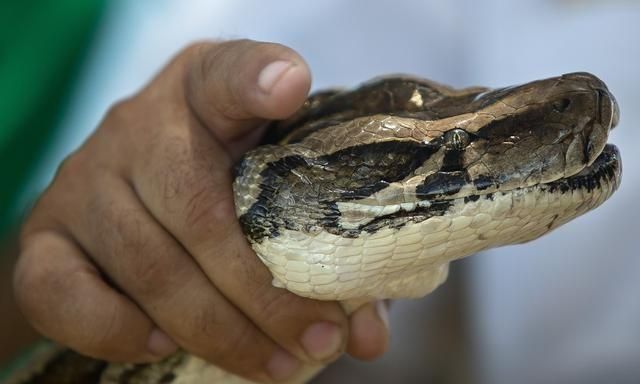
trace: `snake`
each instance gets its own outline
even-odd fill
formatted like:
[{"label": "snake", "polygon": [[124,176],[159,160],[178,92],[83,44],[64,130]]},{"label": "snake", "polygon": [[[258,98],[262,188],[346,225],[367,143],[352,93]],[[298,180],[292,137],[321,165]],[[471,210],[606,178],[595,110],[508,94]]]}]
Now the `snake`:
[{"label": "snake", "polygon": [[[528,242],[599,206],[619,188],[622,167],[618,149],[607,142],[609,133],[619,122],[619,105],[603,81],[589,73],[577,72],[502,88],[471,87],[459,89],[408,75],[375,78],[353,89],[334,89],[313,93],[291,118],[269,123],[264,143],[248,153],[235,165],[233,187],[237,217],[248,242],[273,275],[273,285],[308,298],[340,301],[348,313],[370,300],[423,297],[445,282],[450,262],[493,247]],[[112,364],[89,358],[57,345],[47,345],[11,377],[7,383],[250,383],[244,378],[232,375],[187,352],[179,352],[156,364]],[[289,383],[307,382],[322,366],[308,366]]]}]

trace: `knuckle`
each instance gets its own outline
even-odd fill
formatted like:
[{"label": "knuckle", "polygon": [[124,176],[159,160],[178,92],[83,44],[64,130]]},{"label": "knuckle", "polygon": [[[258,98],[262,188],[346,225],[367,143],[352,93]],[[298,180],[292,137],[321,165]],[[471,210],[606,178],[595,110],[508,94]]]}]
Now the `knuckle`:
[{"label": "knuckle", "polygon": [[15,296],[18,303],[25,314],[29,318],[33,316],[34,301],[38,297],[32,293],[42,291],[42,287],[47,275],[42,268],[38,268],[39,264],[34,259],[33,255],[22,252],[20,255],[13,274],[13,287]]},{"label": "knuckle", "polygon": [[[188,64],[187,93],[190,102],[195,108],[196,114],[205,121],[215,124],[222,116],[240,119],[246,119],[248,114],[244,105],[238,100],[238,81],[229,76],[230,73],[240,71],[243,64],[237,62],[240,57],[260,44],[246,39],[244,40],[232,40],[209,44],[199,44],[189,49],[189,55],[191,59]],[[251,60],[252,65],[256,64]]]},{"label": "knuckle", "polygon": [[175,277],[183,269],[172,259],[173,252],[177,252],[174,246],[159,239],[155,239],[145,223],[145,213],[139,209],[118,207],[115,202],[105,202],[95,211],[102,222],[94,224],[95,228],[91,231],[95,234],[96,242],[100,248],[106,251],[112,260],[114,270],[110,271],[118,284],[134,292],[144,298],[162,297],[171,287]]},{"label": "knuckle", "polygon": [[82,176],[86,174],[87,163],[87,159],[84,152],[80,150],[77,150],[69,155],[62,161],[58,167],[52,183],[52,187],[62,184],[66,190],[71,187],[77,188],[80,184],[80,180],[86,179]]},{"label": "knuckle", "polygon": [[165,296],[169,290],[174,280],[170,268],[161,260],[150,255],[140,253],[136,254],[129,254],[132,256],[127,267],[130,270],[124,275],[129,277],[126,285],[132,287],[137,295],[144,298],[160,298]]},{"label": "knuckle", "polygon": [[82,187],[87,188],[82,183],[87,181],[85,178],[88,160],[82,150],[77,150],[69,155],[58,165],[52,181],[45,191],[41,196],[36,205],[37,206],[43,203],[48,203],[53,198],[58,197],[59,190],[67,196],[75,195]]},{"label": "knuckle", "polygon": [[73,297],[75,288],[78,281],[91,275],[95,276],[97,272],[85,264],[55,263],[56,254],[47,254],[48,244],[44,237],[52,235],[47,233],[42,233],[27,240],[27,250],[22,252],[15,269],[13,283],[16,300],[24,314],[33,326],[41,332],[53,337],[66,335],[65,324],[59,324],[57,320],[59,313],[59,306],[63,305],[69,301],[69,297]]},{"label": "knuckle", "polygon": [[101,358],[117,359],[122,356],[136,357],[139,351],[130,351],[137,348],[139,344],[130,342],[135,336],[124,335],[127,328],[126,319],[123,312],[119,310],[117,302],[100,302],[100,316],[90,315],[95,307],[87,306],[87,301],[83,300],[78,301],[78,287],[88,287],[98,275],[98,271],[88,264],[82,263],[52,263],[51,260],[56,256],[46,254],[48,246],[42,246],[48,240],[41,236],[51,236],[52,234],[43,233],[27,240],[27,251],[22,253],[15,270],[13,283],[16,300],[29,323],[42,334],[60,343],[65,344],[85,354]]},{"label": "knuckle", "polygon": [[243,103],[238,101],[235,97],[231,91],[224,97],[218,98],[218,101],[214,104],[215,109],[219,114],[221,116],[225,116],[234,119],[245,119],[250,115],[247,111],[246,107]]},{"label": "knuckle", "polygon": [[198,59],[194,61],[199,65],[198,72],[203,78],[207,78],[208,74],[219,69],[221,65],[225,63],[225,60],[229,60],[233,56],[240,52],[247,51],[258,43],[248,39],[238,39],[236,40],[228,40],[217,43],[201,44],[196,44],[192,47],[194,54]]},{"label": "knuckle", "polygon": [[145,346],[146,338],[144,334],[137,333],[130,328],[131,324],[116,303],[112,303],[111,308],[103,308],[101,311],[102,316],[92,318],[90,322],[77,326],[74,331],[78,350],[88,355],[114,362],[142,362],[146,361],[146,350]]},{"label": "knuckle", "polygon": [[[170,284],[172,271],[166,256],[167,250],[144,233],[142,220],[139,216],[140,212],[136,210],[121,210],[114,213],[114,236],[120,236],[121,239],[113,250],[114,255],[119,261],[120,269],[119,274],[127,279],[126,286],[134,286],[137,293],[145,297],[152,296],[162,296]],[[105,242],[110,240],[105,238]]]},{"label": "knuckle", "polygon": [[125,122],[129,121],[131,116],[135,113],[136,107],[135,98],[126,98],[118,101],[111,105],[105,114],[103,121],[110,126],[116,127],[126,125]]},{"label": "knuckle", "polygon": [[[283,317],[288,317],[288,314],[295,313],[305,313],[305,318],[308,316],[306,311],[301,307],[299,298],[292,294],[276,292],[275,293],[273,287],[265,287],[265,289],[259,289],[258,292],[254,293],[252,302],[256,303],[258,312],[264,321],[270,324],[285,324],[278,321]],[[288,327],[280,327],[284,329]]]},{"label": "knuckle", "polygon": [[186,47],[180,56],[185,63],[186,72],[188,76],[187,89],[190,93],[201,88],[199,84],[208,78],[210,71],[214,70],[221,53],[226,43],[227,42],[217,43],[197,42]]},{"label": "knuckle", "polygon": [[13,287],[19,301],[28,302],[39,308],[39,304],[45,304],[46,298],[56,297],[53,295],[63,295],[68,292],[70,277],[78,273],[91,272],[76,265],[70,265],[55,262],[56,254],[50,250],[50,241],[52,237],[58,236],[55,232],[41,231],[25,237],[17,263],[14,269],[13,280]]},{"label": "knuckle", "polygon": [[20,239],[23,246],[26,238],[39,231],[51,229],[61,229],[64,233],[71,223],[78,220],[81,216],[76,215],[78,209],[83,207],[95,186],[95,178],[89,177],[90,167],[90,161],[83,150],[78,150],[65,158],[58,167],[51,182],[31,207],[21,228]]},{"label": "knuckle", "polygon": [[202,227],[207,228],[218,219],[227,219],[235,215],[233,208],[233,199],[230,187],[231,181],[228,173],[230,166],[228,159],[221,156],[210,156],[220,149],[210,145],[195,147],[181,138],[175,138],[167,141],[161,150],[163,156],[168,158],[164,162],[168,165],[159,170],[156,178],[158,186],[158,190],[162,191],[162,197],[165,210],[185,219],[183,225],[190,230],[202,231]]},{"label": "knuckle", "polygon": [[195,231],[210,232],[202,229],[210,228],[215,225],[217,233],[230,226],[222,226],[218,229],[216,223],[227,221],[235,215],[232,195],[225,193],[212,193],[210,185],[205,185],[196,190],[189,196],[185,205],[185,227],[189,230]]},{"label": "knuckle", "polygon": [[178,55],[179,59],[183,57],[187,60],[193,60],[193,58],[198,58],[203,57],[210,51],[217,48],[225,42],[208,41],[204,41],[196,41],[189,44],[184,47]]},{"label": "knuckle", "polygon": [[[120,100],[111,105],[105,114],[98,128],[89,141],[85,143],[85,147],[93,143],[91,139],[102,139],[100,145],[102,152],[107,153],[106,160],[113,162],[113,154],[131,153],[135,153],[135,147],[131,144],[138,142],[143,137],[151,136],[155,130],[143,129],[142,124],[147,124],[149,104],[148,100],[143,97],[144,91],[140,93],[125,99]],[[117,147],[108,144],[110,143],[117,143]],[[140,119],[142,115],[146,119]]]}]

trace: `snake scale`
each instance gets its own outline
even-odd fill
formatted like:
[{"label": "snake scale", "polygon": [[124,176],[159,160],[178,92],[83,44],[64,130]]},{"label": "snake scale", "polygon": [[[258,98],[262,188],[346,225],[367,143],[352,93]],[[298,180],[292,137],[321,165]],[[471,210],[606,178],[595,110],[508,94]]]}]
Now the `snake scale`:
[{"label": "snake scale", "polygon": [[[300,295],[321,300],[342,300],[347,311],[370,299],[425,296],[445,281],[450,261],[493,247],[530,241],[600,205],[618,188],[622,172],[618,149],[606,141],[610,130],[618,123],[618,104],[603,82],[589,73],[574,73],[494,90],[481,87],[456,89],[426,80],[405,76],[374,79],[353,90],[331,90],[313,94],[292,118],[270,124],[266,144],[248,152],[236,167],[234,189],[237,215],[251,247],[274,275],[274,284]],[[194,356],[181,352],[159,363],[146,365],[117,365],[90,359],[60,347],[50,346],[41,351],[8,383],[242,383],[246,380],[230,375]],[[304,382],[322,367],[311,367],[293,382]]]}]

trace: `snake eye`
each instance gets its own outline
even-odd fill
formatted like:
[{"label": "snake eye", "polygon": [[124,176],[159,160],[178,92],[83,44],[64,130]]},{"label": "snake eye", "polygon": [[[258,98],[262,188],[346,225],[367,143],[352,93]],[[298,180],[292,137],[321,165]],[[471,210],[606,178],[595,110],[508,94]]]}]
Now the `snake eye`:
[{"label": "snake eye", "polygon": [[552,103],[552,105],[555,112],[561,113],[567,110],[571,103],[571,100],[567,98],[563,98],[565,99],[558,100]]},{"label": "snake eye", "polygon": [[469,144],[470,138],[468,133],[464,130],[459,128],[454,129],[446,132],[444,136],[445,141],[447,146],[451,149],[458,150],[462,150]]}]

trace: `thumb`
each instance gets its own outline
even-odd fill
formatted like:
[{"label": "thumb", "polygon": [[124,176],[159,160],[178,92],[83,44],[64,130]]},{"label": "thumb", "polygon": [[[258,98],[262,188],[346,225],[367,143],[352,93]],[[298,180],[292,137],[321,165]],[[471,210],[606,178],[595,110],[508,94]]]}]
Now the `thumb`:
[{"label": "thumb", "polygon": [[238,40],[219,43],[201,43],[189,49],[186,70],[186,98],[191,109],[202,123],[215,134],[220,141],[227,144],[243,137],[259,126],[263,119],[281,119],[293,114],[304,102],[310,87],[311,79],[309,68],[300,55],[289,48],[278,44],[257,42],[249,40]]}]

